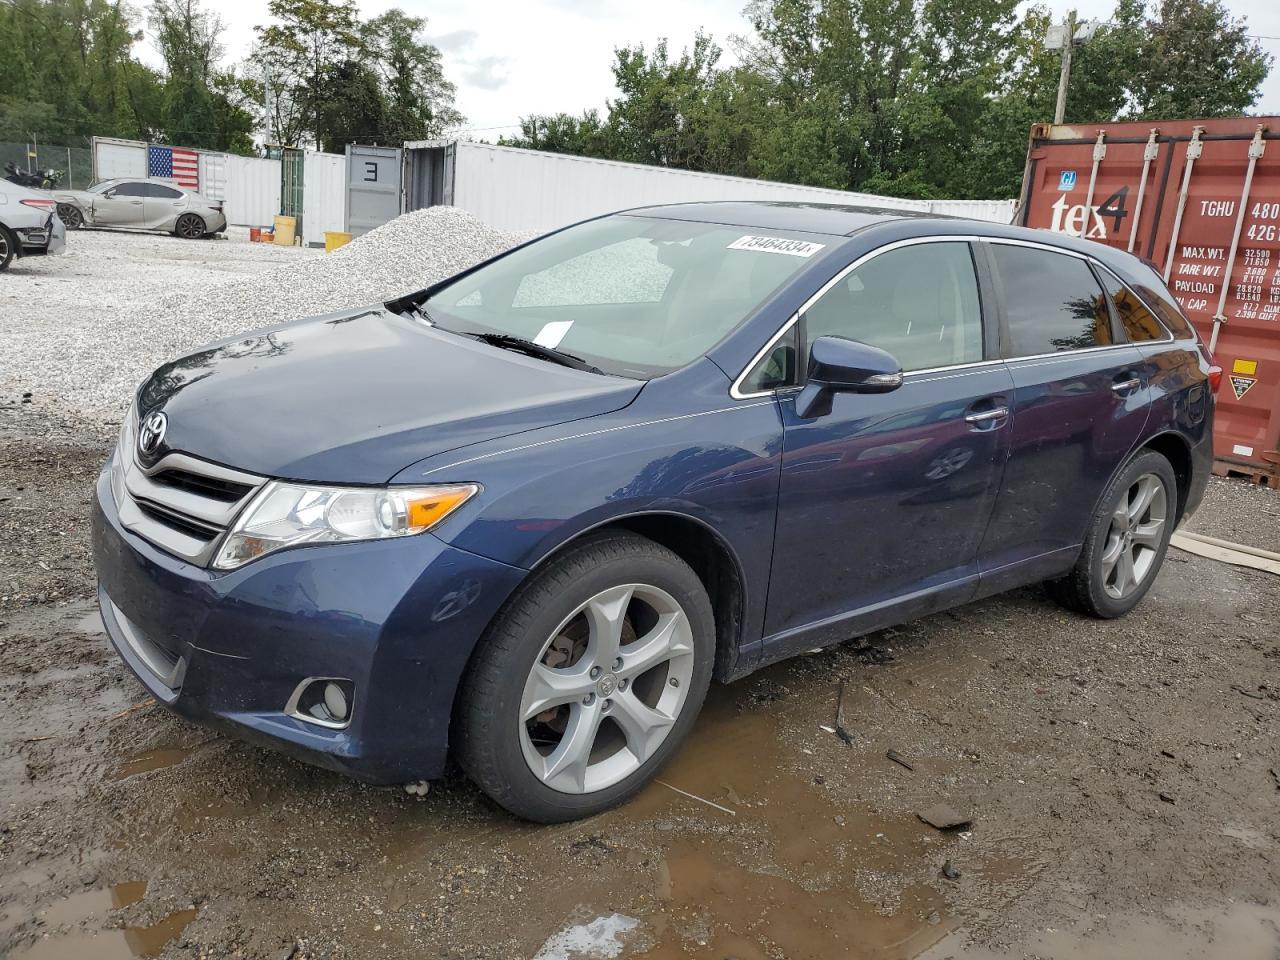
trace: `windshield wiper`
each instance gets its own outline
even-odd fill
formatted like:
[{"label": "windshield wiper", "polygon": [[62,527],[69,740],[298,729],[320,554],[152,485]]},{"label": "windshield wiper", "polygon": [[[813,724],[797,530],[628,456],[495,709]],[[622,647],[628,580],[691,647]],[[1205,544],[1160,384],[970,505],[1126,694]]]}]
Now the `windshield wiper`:
[{"label": "windshield wiper", "polygon": [[531,340],[512,335],[496,333],[468,333],[462,334],[500,348],[510,350],[579,370],[604,375],[605,371],[572,354],[539,344]]}]

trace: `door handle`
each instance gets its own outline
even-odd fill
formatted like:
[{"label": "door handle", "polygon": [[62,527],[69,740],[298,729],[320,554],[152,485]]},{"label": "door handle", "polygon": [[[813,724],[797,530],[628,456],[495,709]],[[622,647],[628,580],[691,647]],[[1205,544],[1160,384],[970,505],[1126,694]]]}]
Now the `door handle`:
[{"label": "door handle", "polygon": [[1009,410],[1007,406],[999,406],[989,410],[967,414],[964,419],[971,424],[982,424],[992,421],[1006,418],[1009,414]]},{"label": "door handle", "polygon": [[139,200],[133,200],[129,201],[131,205],[140,205],[142,204],[142,200],[138,199]]},{"label": "door handle", "polygon": [[1118,394],[1125,395],[1134,391],[1141,387],[1142,383],[1141,378],[1132,378],[1127,380],[1114,383],[1111,389]]}]

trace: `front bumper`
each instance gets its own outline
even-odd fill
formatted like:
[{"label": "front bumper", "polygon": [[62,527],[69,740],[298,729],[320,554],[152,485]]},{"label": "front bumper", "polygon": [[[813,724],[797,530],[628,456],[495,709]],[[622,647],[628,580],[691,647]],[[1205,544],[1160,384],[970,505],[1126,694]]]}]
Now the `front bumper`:
[{"label": "front bumper", "polygon": [[[183,716],[372,783],[397,783],[440,776],[445,763],[453,701],[469,655],[492,617],[527,572],[452,547],[429,534],[395,540],[314,546],[282,551],[221,575],[166,554],[119,526],[106,471],[98,479],[93,516],[93,542],[103,620],[116,651],[156,699]],[[285,705],[300,681],[311,676],[349,678],[356,687],[349,726],[333,730],[286,714]]]}]

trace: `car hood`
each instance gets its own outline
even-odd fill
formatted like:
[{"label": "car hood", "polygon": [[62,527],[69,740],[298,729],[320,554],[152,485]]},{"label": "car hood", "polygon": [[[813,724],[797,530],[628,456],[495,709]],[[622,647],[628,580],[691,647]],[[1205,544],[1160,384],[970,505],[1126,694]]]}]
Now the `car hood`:
[{"label": "car hood", "polygon": [[340,483],[384,483],[411,463],[467,445],[616,410],[632,402],[643,382],[571,369],[444,332],[379,306],[308,320],[223,341],[162,366],[139,388],[139,416],[163,410],[168,420],[161,445],[149,459],[178,451],[269,477]]}]

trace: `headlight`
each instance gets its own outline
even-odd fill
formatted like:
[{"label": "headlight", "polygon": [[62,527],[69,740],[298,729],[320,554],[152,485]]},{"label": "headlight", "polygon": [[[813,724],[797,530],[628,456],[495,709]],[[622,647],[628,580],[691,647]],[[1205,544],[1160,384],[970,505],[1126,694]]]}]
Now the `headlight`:
[{"label": "headlight", "polygon": [[274,481],[262,488],[232,527],[213,562],[214,569],[229,570],[277,550],[298,544],[371,540],[409,536],[428,531],[479,491],[478,484],[382,488],[313,486]]}]

